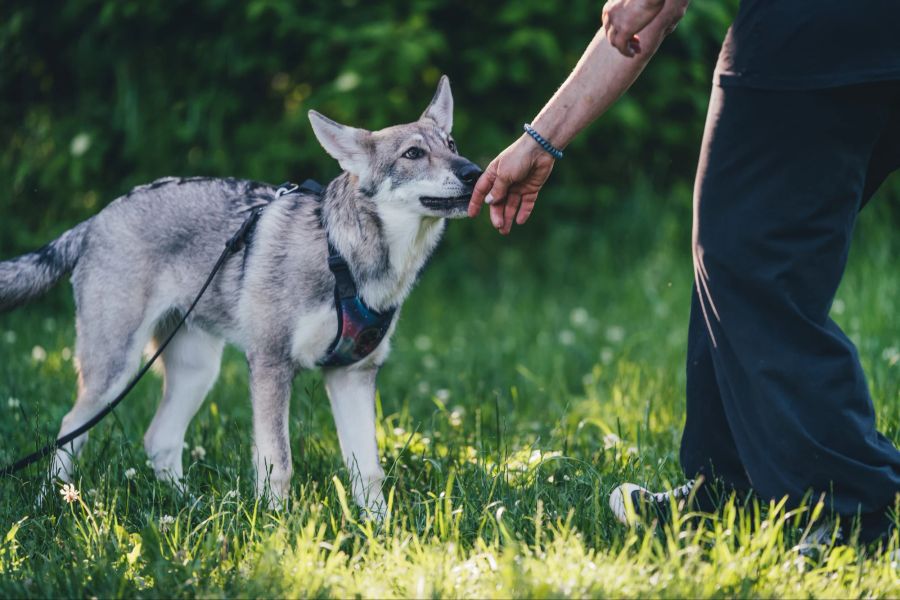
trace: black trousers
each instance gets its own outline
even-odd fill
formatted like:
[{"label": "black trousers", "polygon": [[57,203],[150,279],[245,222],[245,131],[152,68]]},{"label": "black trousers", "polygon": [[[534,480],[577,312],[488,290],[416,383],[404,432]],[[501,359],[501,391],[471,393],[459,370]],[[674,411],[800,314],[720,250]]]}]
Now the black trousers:
[{"label": "black trousers", "polygon": [[681,462],[686,475],[713,477],[737,489],[750,489],[764,498],[788,498],[796,505],[808,491],[828,494],[831,509],[840,514],[878,513],[893,505],[900,490],[900,451],[876,430],[873,405],[854,345],[828,315],[845,266],[856,215],[889,173],[900,166],[900,81],[812,91],[778,91],[713,86],[695,187],[693,242],[695,281],[689,333],[687,369],[687,418],[682,441]]}]

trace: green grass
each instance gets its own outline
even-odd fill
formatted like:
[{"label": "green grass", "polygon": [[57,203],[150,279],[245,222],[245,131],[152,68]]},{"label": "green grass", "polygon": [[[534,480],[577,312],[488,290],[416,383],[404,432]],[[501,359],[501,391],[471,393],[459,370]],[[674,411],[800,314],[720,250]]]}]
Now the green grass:
[{"label": "green grass", "polygon": [[[811,558],[797,553],[799,516],[775,506],[728,507],[699,529],[679,520],[666,537],[618,526],[607,507],[608,492],[624,479],[658,487],[682,481],[676,454],[684,415],[682,368],[691,277],[686,212],[659,208],[666,200],[635,198],[616,211],[579,222],[554,216],[547,204],[542,222],[516,234],[502,250],[485,241],[486,222],[457,224],[405,307],[392,355],[379,381],[379,444],[389,480],[390,513],[381,527],[361,522],[356,508],[347,505],[348,476],[341,464],[334,428],[318,374],[301,374],[296,380],[290,424],[294,457],[293,500],[288,513],[268,511],[253,498],[247,368],[239,352],[228,350],[220,379],[188,431],[186,454],[188,495],[182,496],[154,480],[140,442],[159,395],[160,380],[153,374],[93,434],[75,474],[81,501],[67,505],[56,491],[39,506],[40,467],[0,483],[0,596],[130,596],[153,597],[234,596],[497,597],[520,596],[751,596],[898,597],[898,567],[886,554],[852,546],[826,549]],[[0,457],[6,462],[54,434],[74,395],[75,374],[69,353],[75,338],[70,302],[61,295],[0,317]],[[900,325],[896,318],[900,281],[896,260],[900,246],[886,211],[877,208],[864,216],[835,314],[858,344],[877,404],[880,429],[896,442],[900,439]],[[191,457],[196,447],[206,449],[204,458]]]}]

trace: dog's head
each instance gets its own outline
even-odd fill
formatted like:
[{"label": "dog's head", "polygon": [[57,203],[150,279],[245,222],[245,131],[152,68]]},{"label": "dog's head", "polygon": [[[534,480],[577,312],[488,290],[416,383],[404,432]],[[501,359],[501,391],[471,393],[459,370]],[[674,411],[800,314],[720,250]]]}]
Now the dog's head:
[{"label": "dog's head", "polygon": [[453,101],[448,78],[444,75],[440,80],[434,97],[418,121],[372,132],[339,124],[314,111],[308,113],[315,135],[325,150],[338,161],[341,167],[357,179],[359,190],[377,204],[390,203],[396,207],[425,216],[457,218],[465,216],[470,196],[481,171],[479,167],[459,154],[451,134],[453,119]]}]

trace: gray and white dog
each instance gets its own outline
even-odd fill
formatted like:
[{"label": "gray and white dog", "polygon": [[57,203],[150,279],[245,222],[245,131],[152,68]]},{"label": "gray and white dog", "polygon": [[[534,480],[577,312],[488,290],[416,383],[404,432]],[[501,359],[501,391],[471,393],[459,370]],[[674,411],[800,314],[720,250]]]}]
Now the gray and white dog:
[{"label": "gray and white dog", "polygon": [[[162,354],[165,391],[143,442],[158,477],[176,484],[182,479],[182,449],[187,426],[217,378],[226,340],[245,350],[250,370],[257,494],[269,489],[272,504],[281,504],[288,496],[292,465],[288,426],[292,379],[299,369],[314,368],[334,338],[339,323],[335,307],[335,278],[328,267],[327,239],[345,257],[364,304],[377,311],[400,307],[445,229],[445,218],[461,218],[481,169],[458,154],[451,136],[453,101],[448,80],[443,76],[432,101],[418,121],[371,132],[338,124],[311,110],[309,115],[313,130],[323,148],[338,161],[344,172],[328,184],[320,200],[307,194],[278,195],[275,186],[242,180],[202,178],[167,178],[134,189],[40,250],[0,264],[0,309],[9,309],[40,295],[71,271],[76,303],[78,395],[76,404],[61,422],[60,437],[86,422],[121,391],[138,368],[143,349],[171,333],[174,318],[187,309],[230,236],[242,225],[250,208],[265,206],[247,246],[228,259],[186,324]],[[322,369],[356,503],[378,516],[383,510],[382,482],[384,476],[376,446],[374,401],[377,371],[388,355],[396,316],[386,337],[369,356],[351,366]],[[72,460],[86,441],[87,433],[54,455],[50,473],[66,481],[71,477]]]}]

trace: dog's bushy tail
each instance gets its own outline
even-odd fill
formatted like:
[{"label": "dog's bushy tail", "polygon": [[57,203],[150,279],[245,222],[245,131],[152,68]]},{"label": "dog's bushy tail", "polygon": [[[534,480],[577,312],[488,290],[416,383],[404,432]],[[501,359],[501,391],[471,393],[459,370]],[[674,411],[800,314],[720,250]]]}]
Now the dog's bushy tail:
[{"label": "dog's bushy tail", "polygon": [[7,261],[0,262],[0,311],[7,311],[31,300],[44,293],[74,268],[82,252],[83,245],[90,223],[90,218],[62,234],[61,236],[38,250]]}]

